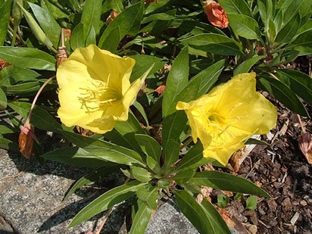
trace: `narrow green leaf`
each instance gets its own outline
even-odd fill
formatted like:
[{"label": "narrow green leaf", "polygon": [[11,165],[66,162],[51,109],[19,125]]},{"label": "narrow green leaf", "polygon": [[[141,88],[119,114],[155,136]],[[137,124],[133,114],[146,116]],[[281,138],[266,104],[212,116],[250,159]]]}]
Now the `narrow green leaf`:
[{"label": "narrow green leaf", "polygon": [[100,20],[101,16],[102,4],[102,0],[86,0],[84,6],[82,13],[81,22],[83,25],[83,30],[85,38],[84,39],[86,40],[88,35],[90,35],[90,32],[92,31],[92,27],[95,32],[95,34],[98,34],[100,29],[100,25],[101,21]]},{"label": "narrow green leaf", "polygon": [[176,174],[172,177],[170,178],[176,181],[179,185],[182,185],[189,181],[195,174],[196,169],[184,169],[186,170],[181,170]]},{"label": "narrow green leaf", "polygon": [[159,194],[157,188],[149,184],[150,185],[145,186],[137,191],[137,196],[141,201],[146,202],[149,207],[154,210],[158,209],[157,208],[157,199],[159,198]]},{"label": "narrow green leaf", "polygon": [[4,43],[6,39],[7,31],[9,23],[10,17],[11,8],[12,4],[12,0],[6,0],[8,1],[0,2],[0,39],[0,45],[1,47]]},{"label": "narrow green leaf", "polygon": [[140,77],[154,64],[154,66],[152,70],[149,72],[152,74],[159,70],[164,66],[165,62],[162,62],[160,58],[153,56],[137,54],[138,55],[129,56],[132,58],[136,60],[136,62],[131,75],[130,81],[132,82],[136,80],[136,79]]},{"label": "narrow green leaf", "polygon": [[283,15],[283,25],[287,24],[289,21],[294,20],[295,15],[302,9],[302,6],[305,9],[309,9],[311,5],[311,1],[309,0],[299,0],[295,1],[291,1],[291,2],[285,10],[284,14]]},{"label": "narrow green leaf", "polygon": [[223,8],[224,8],[228,15],[229,14],[240,14],[245,15],[252,16],[251,10],[246,2],[247,1],[237,0],[219,0],[219,2]]},{"label": "narrow green leaf", "polygon": [[110,33],[104,43],[102,44],[102,48],[107,50],[113,53],[115,53],[118,48],[119,44],[119,43],[122,38],[120,38],[120,30],[117,26],[116,28],[112,29]]},{"label": "narrow green leaf", "polygon": [[73,30],[71,37],[71,48],[74,50],[78,48],[80,48],[85,47],[85,43],[84,34],[83,25],[82,23],[78,23]]},{"label": "narrow green leaf", "polygon": [[117,165],[107,162],[105,166],[97,169],[89,173],[81,178],[77,181],[75,183],[66,194],[66,195],[63,199],[63,201],[65,201],[77,190],[86,185],[92,184],[98,181],[99,181],[103,180],[105,176],[110,174],[119,169],[120,167],[121,166]]},{"label": "narrow green leaf", "polygon": [[29,2],[29,4],[36,18],[43,30],[51,41],[53,43],[54,47],[58,47],[60,37],[61,33],[61,28],[54,18],[47,9],[42,8],[39,6],[35,4]]},{"label": "narrow green leaf", "polygon": [[[93,155],[97,158],[121,164],[128,165],[135,164],[144,165],[141,156],[136,152],[130,149],[122,147],[118,145],[111,143],[92,138],[88,137],[84,137],[80,135],[74,133],[63,131],[58,131],[65,137],[71,141],[71,142],[80,147],[89,154]],[[84,157],[82,155],[78,157]]]},{"label": "narrow green leaf", "polygon": [[245,15],[235,14],[228,14],[228,16],[230,24],[231,27],[236,34],[247,39],[257,39],[259,40],[261,38],[260,35],[259,27],[257,21],[253,18]]},{"label": "narrow green leaf", "polygon": [[162,141],[163,148],[165,149],[171,146],[169,145],[170,140],[177,141],[179,138],[186,125],[187,121],[187,119],[186,115],[184,111],[178,111],[166,117],[163,121]]},{"label": "narrow green leaf", "polygon": [[57,51],[53,48],[53,44],[51,41],[47,36],[42,30],[41,28],[33,17],[28,11],[24,9],[22,5],[17,2],[18,6],[21,8],[28,23],[33,33],[38,40],[38,41],[42,43],[50,49],[55,52]]},{"label": "narrow green leaf", "polygon": [[6,109],[7,105],[7,99],[6,95],[2,89],[0,87],[0,110]]},{"label": "narrow green leaf", "polygon": [[141,167],[132,166],[130,167],[131,173],[131,174],[133,177],[135,179],[142,182],[149,182],[152,178],[152,176],[150,172],[149,172],[145,169]]},{"label": "narrow green leaf", "polygon": [[235,176],[230,174],[217,171],[203,171],[205,172],[200,172],[196,173],[192,179],[188,182],[193,183],[199,185],[211,187],[217,189],[235,192],[244,193],[263,196],[265,197],[269,197],[268,193],[251,182],[241,177]]},{"label": "narrow green leaf", "polygon": [[292,42],[287,46],[285,47],[288,49],[293,49],[300,52],[300,55],[310,55],[312,52],[312,30],[309,30],[301,34]]},{"label": "narrow green leaf", "polygon": [[302,103],[298,98],[293,91],[284,84],[278,80],[274,79],[269,76],[260,73],[260,77],[261,78],[257,79],[257,83],[260,87],[261,88],[267,91],[276,98],[287,107],[291,110],[303,116],[309,116],[309,114]]},{"label": "narrow green leaf", "polygon": [[145,230],[149,222],[153,211],[146,203],[142,202],[140,205],[138,210],[136,214],[135,215],[130,231],[130,234],[144,234],[145,232]]},{"label": "narrow green leaf", "polygon": [[183,157],[179,164],[178,169],[178,170],[186,168],[196,168],[191,166],[199,162],[203,157],[203,147],[201,143],[202,142],[197,142]]},{"label": "narrow green leaf", "polygon": [[258,139],[250,138],[243,143],[246,145],[250,144],[263,145],[270,145],[268,142],[259,140]]},{"label": "narrow green leaf", "polygon": [[54,57],[40,50],[33,48],[14,47],[0,46],[0,59],[2,59],[8,62],[9,63],[16,65],[23,68],[30,68],[40,70],[46,70],[55,71],[55,62],[56,62]]},{"label": "narrow green leaf", "polygon": [[224,35],[213,33],[202,33],[204,34],[199,34],[189,38],[180,41],[185,45],[188,45],[194,48],[207,52],[215,54],[226,55],[241,55],[242,53],[242,49],[240,45],[234,40]]},{"label": "narrow green leaf", "polygon": [[14,85],[14,84],[25,81],[36,81],[39,76],[41,75],[36,72],[28,69],[26,69],[14,65],[6,67],[0,71],[0,86]]},{"label": "narrow green leaf", "polygon": [[97,155],[90,153],[78,147],[70,147],[68,148],[64,148],[52,151],[41,155],[41,157],[46,159],[48,160],[60,162],[64,164],[70,165],[77,166],[92,168],[98,168],[111,163],[109,162],[108,162],[102,158],[97,156]]},{"label": "narrow green leaf", "polygon": [[164,93],[162,105],[162,113],[163,117],[170,115],[176,111],[176,99],[175,99],[183,89],[187,86],[188,82],[189,68],[189,60],[188,49],[186,46],[179,54],[173,63],[172,67],[167,79],[166,85],[166,89]]},{"label": "narrow green leaf", "polygon": [[161,148],[158,142],[152,137],[148,135],[144,134],[135,134],[135,138],[138,143],[139,144],[141,149],[147,156],[151,156],[156,162],[160,163],[161,152]]},{"label": "narrow green leaf", "polygon": [[293,38],[296,34],[298,29],[299,29],[300,23],[300,17],[298,13],[297,15],[295,15],[293,19],[286,24],[278,33],[276,37],[275,41],[279,43],[287,43],[293,39]]},{"label": "narrow green leaf", "polygon": [[14,152],[19,152],[19,148],[18,144],[6,138],[4,138],[0,133],[0,148]]},{"label": "narrow green leaf", "polygon": [[135,101],[133,105],[139,113],[140,113],[144,120],[145,121],[145,125],[148,126],[149,126],[149,121],[147,115],[143,106],[137,101]]},{"label": "narrow green leaf", "polygon": [[207,216],[210,221],[214,232],[213,233],[223,234],[224,233],[231,233],[222,217],[221,217],[219,213],[214,207],[207,199],[203,199],[202,204],[201,204],[204,208]]},{"label": "narrow green leaf", "polygon": [[85,45],[87,46],[91,44],[96,44],[96,33],[94,27],[92,26],[90,30],[88,35],[87,36]]},{"label": "narrow green leaf", "polygon": [[180,149],[180,143],[175,140],[171,139],[168,141],[168,145],[165,149],[164,156],[164,167],[166,172],[168,172],[173,163],[174,163],[178,160]]},{"label": "narrow green leaf", "polygon": [[135,181],[125,184],[110,190],[105,193],[93,201],[81,210],[73,219],[69,225],[69,227],[72,227],[83,222],[100,213],[127,199],[132,196],[135,192],[143,186],[146,185]]},{"label": "narrow green leaf", "polygon": [[[31,123],[36,127],[43,130],[50,131],[56,131],[57,129],[61,129],[61,127],[59,123],[44,109],[38,106],[35,106],[32,113]],[[8,104],[10,108],[11,108],[25,119],[27,118],[31,105],[30,103],[22,102],[18,102],[10,101]]]},{"label": "narrow green leaf", "polygon": [[174,192],[178,205],[182,212],[189,220],[200,233],[219,234],[229,234],[231,233],[226,225],[221,221],[222,217],[218,217],[217,211],[212,212],[214,208],[210,206],[206,203],[202,203],[206,206],[204,206],[196,201],[191,194],[186,191],[180,190],[182,191],[176,191]]},{"label": "narrow green leaf", "polygon": [[7,94],[8,95],[17,95],[21,97],[30,96],[34,95],[39,89],[40,88],[42,83],[41,83],[38,81],[32,81],[30,82],[21,83],[14,85],[6,85],[2,86],[2,88]]},{"label": "narrow green leaf", "polygon": [[115,18],[113,22],[111,22],[105,30],[100,39],[99,43],[99,47],[103,48],[101,49],[106,49],[106,45],[109,38],[109,36],[115,28],[119,28],[119,36],[117,39],[120,41],[132,28],[138,17],[142,16],[143,7],[144,3],[143,2],[139,2],[127,8],[123,11]]},{"label": "narrow green leaf", "polygon": [[298,71],[296,70],[284,69],[282,70],[278,70],[277,74],[276,74],[281,82],[282,82],[286,85],[300,97],[305,101],[311,105],[312,105],[312,81],[311,77],[310,77],[304,73]]},{"label": "narrow green leaf", "polygon": [[268,31],[269,27],[269,21],[273,19],[275,12],[275,2],[270,0],[257,0],[257,4],[259,9],[260,16],[265,27],[265,31]]},{"label": "narrow green leaf", "polygon": [[251,58],[246,60],[240,64],[235,69],[233,73],[235,75],[242,73],[249,72],[249,71],[257,62],[266,57],[265,55],[261,56],[257,56],[257,55]]}]

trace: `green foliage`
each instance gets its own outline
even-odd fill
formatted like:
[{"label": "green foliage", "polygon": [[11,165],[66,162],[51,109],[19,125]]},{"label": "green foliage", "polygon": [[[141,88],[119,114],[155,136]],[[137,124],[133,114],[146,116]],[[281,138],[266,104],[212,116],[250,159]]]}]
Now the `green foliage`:
[{"label": "green foliage", "polygon": [[[174,196],[180,209],[200,233],[231,233],[213,205],[205,199],[200,203],[194,198],[201,193],[200,186],[246,194],[269,197],[265,191],[243,178],[219,171],[199,171],[197,168],[209,163],[218,164],[213,159],[203,157],[203,146],[200,141],[193,143],[185,112],[175,110],[178,101],[189,102],[202,96],[233,75],[253,71],[257,72],[257,87],[266,91],[291,110],[303,116],[310,117],[305,103],[312,105],[312,79],[304,72],[283,68],[300,56],[312,56],[312,8],[310,0],[284,1],[259,0],[255,1],[239,0],[218,0],[229,18],[229,28],[221,30],[208,22],[199,1],[180,1],[160,0],[156,3],[145,4],[143,0],[86,0],[54,1],[44,0],[22,1],[0,0],[0,61],[6,61],[0,68],[0,113],[9,121],[0,123],[0,148],[18,152],[17,135],[19,127],[29,114],[34,96],[47,79],[56,75],[56,56],[58,47],[65,45],[69,55],[76,49],[92,44],[121,56],[132,57],[136,62],[130,77],[131,83],[146,75],[145,85],[140,91],[127,120],[117,122],[113,130],[102,135],[81,136],[76,129],[61,125],[57,112],[59,104],[57,97],[59,91],[56,82],[50,82],[38,99],[29,122],[41,132],[49,131],[66,142],[66,147],[53,150],[45,148],[42,158],[76,166],[93,168],[91,172],[77,181],[63,199],[67,199],[84,186],[101,181],[111,173],[122,170],[126,178],[125,183],[109,190],[91,202],[75,216],[70,225],[74,226],[126,200],[137,206],[129,233],[144,233],[153,211],[157,210],[160,199]],[[246,202],[246,209],[256,209],[256,196],[250,196]],[[226,207],[230,199],[221,194],[217,198],[219,207]],[[114,9],[119,15],[109,23],[105,21]],[[71,37],[61,35],[62,27],[71,30]],[[250,139],[244,144],[267,144],[266,142]],[[165,92],[159,91],[158,87],[165,87]]]}]

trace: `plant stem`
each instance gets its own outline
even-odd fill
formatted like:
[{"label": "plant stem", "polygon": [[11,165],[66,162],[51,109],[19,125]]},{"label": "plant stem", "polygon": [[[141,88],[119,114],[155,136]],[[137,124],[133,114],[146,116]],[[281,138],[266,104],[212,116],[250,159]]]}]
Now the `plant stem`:
[{"label": "plant stem", "polygon": [[34,99],[33,100],[28,116],[24,124],[25,125],[31,124],[30,123],[31,116],[37,100],[39,96],[43,90],[47,85],[49,82],[53,80],[56,76],[54,76],[50,77],[48,80],[47,79],[44,83],[40,88],[37,93]]},{"label": "plant stem", "polygon": [[186,141],[180,148],[181,149],[185,148],[186,147],[193,141],[192,137],[189,137]]}]

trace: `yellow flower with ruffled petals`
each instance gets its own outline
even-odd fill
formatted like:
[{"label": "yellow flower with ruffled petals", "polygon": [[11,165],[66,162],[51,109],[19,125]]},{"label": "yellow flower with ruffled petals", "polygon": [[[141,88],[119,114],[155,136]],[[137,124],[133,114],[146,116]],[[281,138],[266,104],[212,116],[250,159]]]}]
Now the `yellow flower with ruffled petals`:
[{"label": "yellow flower with ruffled petals", "polygon": [[184,110],[187,115],[191,129],[193,141],[196,143],[198,137],[201,141],[204,149],[203,153],[204,157],[214,158],[222,164],[226,165],[231,155],[236,151],[244,146],[244,142],[250,137],[255,134],[266,134],[276,125],[277,117],[277,111],[274,105],[269,102],[266,98],[256,91],[256,73],[245,73],[234,76],[230,81],[216,87],[210,92],[193,101],[188,103],[180,102],[176,105],[177,110]]},{"label": "yellow flower with ruffled petals", "polygon": [[105,133],[113,129],[116,121],[126,121],[128,117],[129,106],[134,102],[143,82],[143,79],[138,79],[132,84],[130,84],[130,77],[135,61],[134,59],[127,57],[122,58],[108,51],[99,49],[96,45],[89,45],[88,47],[76,49],[67,60],[58,67],[57,74],[57,80],[59,87],[59,97],[60,107],[58,110],[58,115],[63,123],[68,127],[76,125],[97,133]]}]

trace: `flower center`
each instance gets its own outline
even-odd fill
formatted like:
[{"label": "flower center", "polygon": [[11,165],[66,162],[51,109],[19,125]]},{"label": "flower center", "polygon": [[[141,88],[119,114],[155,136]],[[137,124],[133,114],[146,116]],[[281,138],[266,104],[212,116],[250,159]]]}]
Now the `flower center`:
[{"label": "flower center", "polygon": [[116,101],[120,100],[122,97],[121,93],[114,87],[111,85],[109,85],[110,75],[107,80],[107,82],[99,81],[95,83],[91,83],[90,87],[84,88],[80,88],[81,90],[80,95],[78,98],[81,103],[81,109],[86,107],[87,112],[94,112],[113,104]]}]

